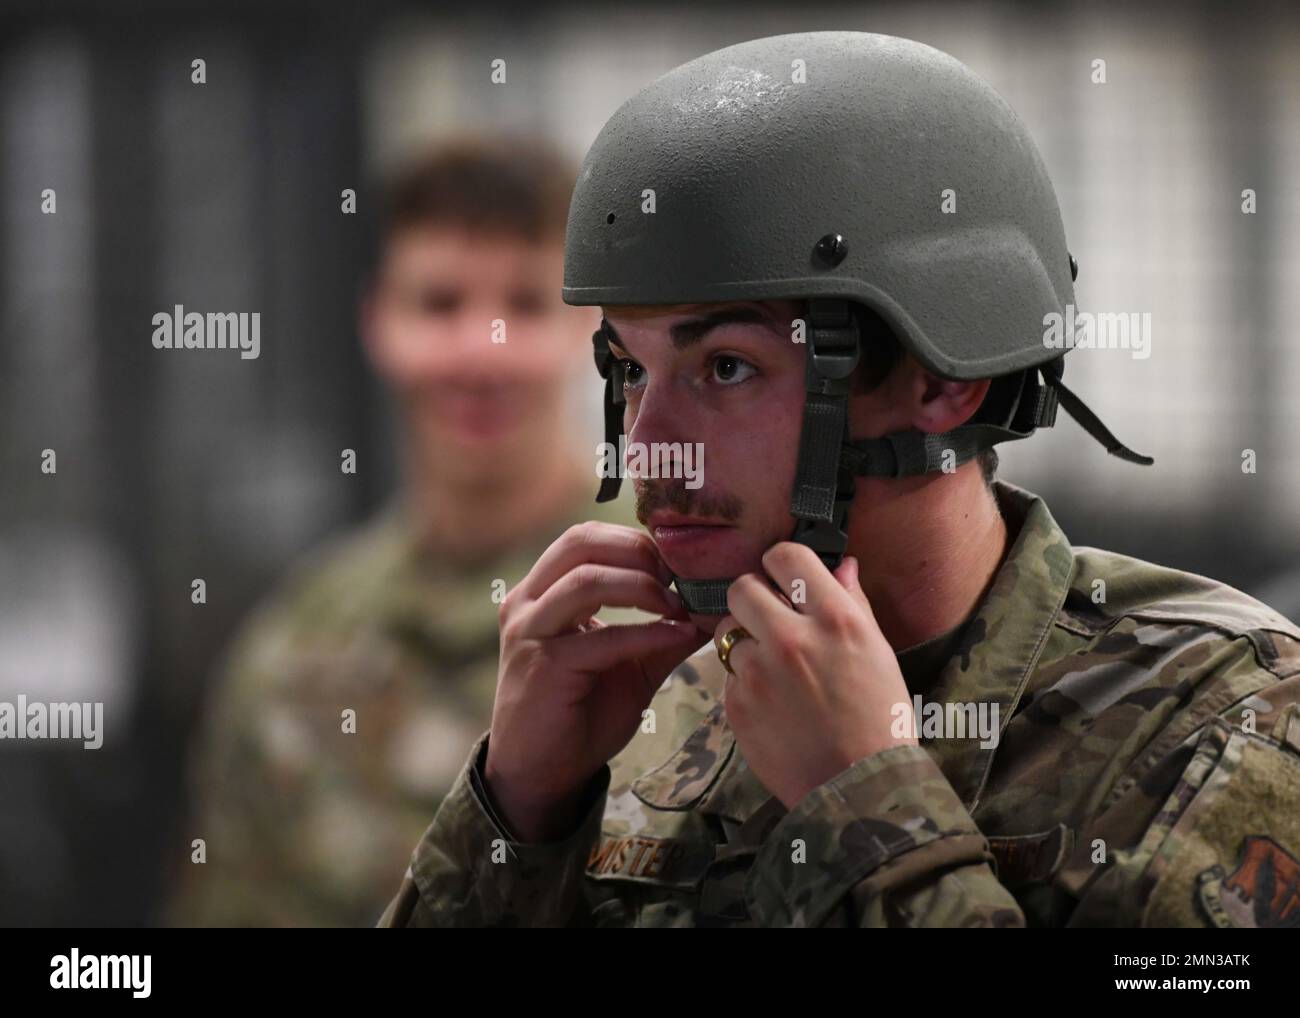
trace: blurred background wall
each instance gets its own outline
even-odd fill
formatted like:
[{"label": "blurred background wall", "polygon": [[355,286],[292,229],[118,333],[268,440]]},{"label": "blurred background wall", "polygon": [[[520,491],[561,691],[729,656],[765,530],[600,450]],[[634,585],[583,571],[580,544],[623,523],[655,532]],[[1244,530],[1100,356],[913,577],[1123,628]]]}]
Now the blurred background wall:
[{"label": "blurred background wall", "polygon": [[[362,362],[354,322],[378,175],[443,133],[529,128],[558,139],[579,158],[610,112],[647,82],[681,62],[725,44],[782,32],[845,28],[909,36],[950,52],[992,83],[1026,119],[1055,181],[1079,274],[1081,308],[1152,314],[1151,355],[1078,350],[1067,359],[1067,381],[1130,446],[1157,458],[1146,470],[1111,459],[1068,418],[1024,444],[1003,446],[1001,475],[1043,495],[1076,544],[1098,544],[1232,582],[1293,615],[1300,611],[1300,346],[1292,333],[1300,312],[1300,17],[1292,4],[896,3],[578,5],[485,3],[446,14],[427,4],[169,3],[121,0],[107,16],[96,3],[7,1],[0,14],[0,696],[104,701],[106,743],[95,753],[57,743],[0,742],[0,924],[138,924],[155,922],[169,876],[189,855],[182,767],[216,656],[240,618],[296,553],[375,508],[396,483],[391,414]],[[262,312],[261,357],[153,350],[151,315],[174,305]],[[340,190],[358,189],[358,215],[340,214]],[[342,448],[358,450],[358,473],[339,472]],[[41,191],[56,190],[57,214],[41,214]],[[193,578],[207,581],[207,604],[191,603]],[[206,60],[207,84],[191,84],[193,59]],[[489,80],[493,59],[507,61],[506,84]],[[1242,214],[1242,190],[1256,191],[1258,213]],[[56,450],[57,474],[42,473],[43,450]],[[1241,472],[1245,449],[1255,450],[1257,472]]]}]

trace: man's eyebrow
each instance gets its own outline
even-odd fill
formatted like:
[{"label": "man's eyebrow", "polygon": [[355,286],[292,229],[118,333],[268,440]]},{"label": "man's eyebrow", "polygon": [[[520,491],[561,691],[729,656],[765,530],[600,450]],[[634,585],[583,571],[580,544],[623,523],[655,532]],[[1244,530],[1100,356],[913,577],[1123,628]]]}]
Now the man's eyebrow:
[{"label": "man's eyebrow", "polygon": [[[670,326],[669,333],[674,349],[680,351],[702,340],[710,331],[721,326],[734,323],[767,325],[775,332],[781,332],[781,323],[770,313],[755,307],[737,307],[722,309],[695,317]],[[632,352],[611,324],[606,319],[603,324],[614,342],[624,349]]]}]

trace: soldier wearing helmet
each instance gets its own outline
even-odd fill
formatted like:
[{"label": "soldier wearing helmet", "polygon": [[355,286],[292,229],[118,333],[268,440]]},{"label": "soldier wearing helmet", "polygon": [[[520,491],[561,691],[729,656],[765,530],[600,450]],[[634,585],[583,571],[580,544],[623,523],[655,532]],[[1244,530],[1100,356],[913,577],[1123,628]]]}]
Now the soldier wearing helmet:
[{"label": "soldier wearing helmet", "polygon": [[[600,523],[573,528],[551,546],[502,605],[499,679],[493,720],[414,855],[384,925],[1289,926],[1300,920],[1300,629],[1260,602],[1213,580],[1069,542],[1040,497],[991,476],[995,444],[1026,438],[1063,410],[1121,460],[1152,464],[1120,442],[1064,383],[1064,352],[1044,339],[1044,323],[1073,306],[1076,272],[1051,184],[1026,129],[1003,100],[957,60],[917,42],[855,32],[819,32],[760,39],[710,53],[665,75],[620,107],[598,137],[579,172],[566,231],[565,300],[604,309],[593,350],[605,386],[606,441],[670,449],[703,446],[703,484],[643,475],[634,480],[643,533]],[[605,627],[591,617],[604,604],[658,612],[660,621]],[[597,498],[613,498],[620,478],[607,477]]]}]

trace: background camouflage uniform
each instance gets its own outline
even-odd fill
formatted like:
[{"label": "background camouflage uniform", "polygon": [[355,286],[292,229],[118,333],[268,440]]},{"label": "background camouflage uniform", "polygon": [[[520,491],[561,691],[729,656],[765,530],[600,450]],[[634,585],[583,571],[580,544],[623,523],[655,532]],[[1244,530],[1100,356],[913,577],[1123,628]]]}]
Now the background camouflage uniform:
[{"label": "background camouflage uniform", "polygon": [[520,845],[496,819],[481,782],[487,735],[474,747],[455,787],[417,848],[382,925],[1204,926],[1300,926],[1300,629],[1266,606],[1216,581],[1096,549],[1072,548],[1040,498],[1001,481],[994,487],[1013,542],[984,600],[966,623],[898,656],[910,691],[929,701],[999,704],[1002,736],[995,747],[981,748],[978,739],[927,739],[858,761],[787,812],[747,768],[719,703],[724,675],[711,643],[678,667],[655,697],[657,732],[641,733],[593,781],[585,819],[566,841]]},{"label": "background camouflage uniform", "polygon": [[[507,555],[470,569],[456,569],[420,550],[414,528],[396,503],[353,534],[333,542],[300,564],[243,628],[222,670],[202,742],[194,755],[193,787],[200,809],[185,837],[206,839],[207,863],[187,866],[172,921],[208,925],[373,925],[392,894],[394,877],[453,782],[470,746],[490,721],[498,665],[496,578],[513,587],[566,526],[592,517],[636,526],[629,499],[596,506],[589,492],[580,492],[570,515],[523,539]],[[355,734],[344,733],[342,711],[355,710]]]}]

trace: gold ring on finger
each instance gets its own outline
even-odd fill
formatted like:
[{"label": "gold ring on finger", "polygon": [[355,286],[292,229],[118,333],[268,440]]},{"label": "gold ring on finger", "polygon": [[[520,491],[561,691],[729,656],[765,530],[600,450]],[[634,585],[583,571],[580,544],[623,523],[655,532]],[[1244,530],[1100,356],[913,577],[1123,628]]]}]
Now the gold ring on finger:
[{"label": "gold ring on finger", "polygon": [[743,627],[736,627],[723,634],[718,643],[717,652],[719,659],[728,673],[735,674],[729,663],[730,654],[736,643],[745,638],[749,638],[750,634]]}]

